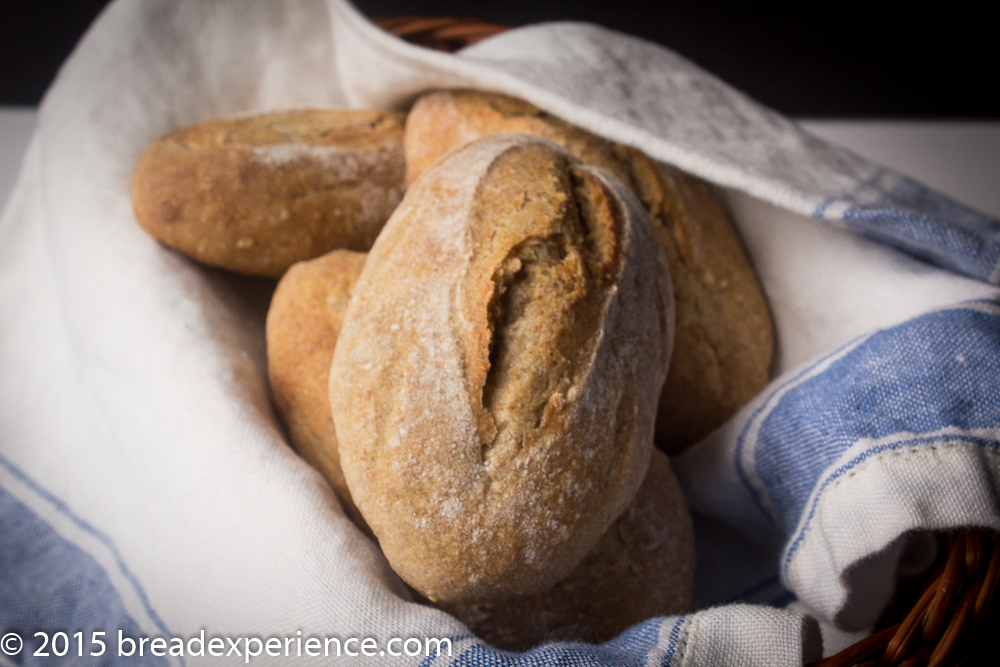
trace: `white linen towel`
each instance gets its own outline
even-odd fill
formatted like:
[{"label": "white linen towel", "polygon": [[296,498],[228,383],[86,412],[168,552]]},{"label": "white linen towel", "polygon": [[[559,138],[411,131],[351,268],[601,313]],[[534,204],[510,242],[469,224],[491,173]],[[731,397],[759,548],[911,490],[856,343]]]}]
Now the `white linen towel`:
[{"label": "white linen towel", "polygon": [[[371,638],[377,648],[365,660],[399,664],[511,665],[522,664],[799,665],[820,655],[816,621],[853,631],[871,625],[891,593],[897,569],[920,567],[933,555],[927,532],[966,525],[1000,528],[997,494],[1000,394],[1000,223],[816,138],[661,47],[590,25],[559,23],[515,29],[451,56],[408,45],[375,28],[343,0],[218,1],[118,0],[101,15],[64,67],[40,108],[39,124],[0,226],[0,628],[26,643],[13,664],[29,664],[41,638],[64,631],[79,664],[296,664],[330,658],[268,654],[249,639],[338,638]],[[345,517],[329,487],[286,445],[268,400],[262,322],[273,284],[201,267],[153,242],[134,222],[129,195],[130,172],[149,140],[178,127],[226,113],[307,105],[399,106],[424,89],[460,86],[515,94],[590,130],[637,147],[720,185],[768,293],[777,329],[776,379],[755,401],[676,463],[697,518],[699,611],[682,617],[650,619],[604,645],[551,644],[520,655],[492,649],[443,612],[412,603],[378,551]],[[450,639],[450,653],[393,657],[386,652],[390,638]],[[181,640],[184,656],[128,653],[132,639]],[[227,656],[191,655],[201,636],[243,640]]]}]

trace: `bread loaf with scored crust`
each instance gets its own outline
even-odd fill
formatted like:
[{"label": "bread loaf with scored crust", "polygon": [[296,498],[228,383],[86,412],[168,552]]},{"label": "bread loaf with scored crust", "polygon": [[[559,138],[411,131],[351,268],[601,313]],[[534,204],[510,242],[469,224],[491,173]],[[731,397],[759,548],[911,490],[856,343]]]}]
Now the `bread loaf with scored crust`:
[{"label": "bread loaf with scored crust", "polygon": [[[635,498],[573,571],[554,586],[532,596],[470,604],[441,605],[479,636],[497,647],[520,651],[547,641],[578,640],[602,643],[632,625],[654,616],[684,613],[690,609],[693,584],[694,550],[692,525],[683,496],[665,455],[653,450],[649,470]],[[350,297],[365,260],[365,254],[339,250],[293,266],[280,281],[273,297],[267,320],[268,367],[273,397],[296,450],[330,482],[348,515],[364,530],[368,531],[344,481],[328,393],[330,363]]]},{"label": "bread loaf with scored crust", "polygon": [[673,321],[672,293],[665,259],[645,212],[629,190],[602,171],[584,165],[551,142],[520,134],[485,138],[456,150],[413,185],[374,245],[353,293],[334,355],[329,386],[343,469],[352,495],[395,571],[420,593],[437,602],[469,602],[538,593],[567,576],[630,503],[643,479],[651,452],[656,401],[669,361]]},{"label": "bread loaf with scored crust", "polygon": [[499,94],[462,90],[428,92],[419,98],[407,117],[405,139],[408,182],[412,182],[444,153],[466,142],[498,133],[515,132],[533,134],[556,142],[584,162],[611,173],[635,192],[649,213],[669,263],[675,292],[677,324],[673,361],[659,404],[656,444],[669,453],[678,453],[723,423],[767,384],[774,343],[773,326],[764,294],[734,226],[705,183],[674,168],[653,161],[642,152],[589,133],[522,100]]},{"label": "bread loaf with scored crust", "polygon": [[137,164],[132,180],[132,198],[136,219],[153,237],[201,262],[241,273],[279,278],[293,263],[315,257],[334,249],[367,250],[403,195],[405,170],[402,146],[404,113],[368,110],[302,109],[214,119],[173,132],[152,142]]},{"label": "bread loaf with scored crust", "polygon": [[[580,640],[601,643],[634,624],[655,616],[684,613],[690,609],[693,585],[694,552],[693,531],[685,500],[665,455],[653,450],[649,470],[637,494],[623,514],[616,519],[583,560],[564,580],[535,595],[487,602],[441,606],[494,646],[520,651],[547,641]],[[295,265],[283,277],[274,294],[267,320],[268,369],[275,403],[288,428],[294,448],[331,483],[348,515],[364,530],[368,529],[354,504],[344,480],[328,394],[330,363],[353,287],[365,263],[365,254],[341,250]]]}]

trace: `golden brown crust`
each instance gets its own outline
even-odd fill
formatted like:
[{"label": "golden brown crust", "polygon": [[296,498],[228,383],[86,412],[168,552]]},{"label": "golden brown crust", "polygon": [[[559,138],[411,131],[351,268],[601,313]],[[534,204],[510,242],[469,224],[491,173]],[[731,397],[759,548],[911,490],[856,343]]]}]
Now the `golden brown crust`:
[{"label": "golden brown crust", "polygon": [[656,398],[665,373],[672,333],[671,292],[664,258],[642,207],[625,188],[594,169],[581,165],[554,144],[518,134],[487,138],[458,150],[413,185],[372,249],[349,306],[331,370],[331,394],[345,476],[355,500],[397,574],[433,601],[470,601],[539,592],[569,574],[631,500],[644,475],[650,453]]},{"label": "golden brown crust", "polygon": [[677,305],[675,356],[661,396],[657,420],[657,442],[667,453],[678,453],[709,433],[750,400],[767,384],[774,343],[773,328],[768,306],[739,236],[705,183],[674,168],[656,163],[635,149],[621,147],[633,173],[632,182],[657,224],[656,228],[671,267]]},{"label": "golden brown crust", "polygon": [[399,112],[313,109],[287,111],[211,120],[169,134],[152,142],[136,167],[131,187],[136,220],[155,238],[201,262],[248,274],[279,277],[293,264],[338,248],[367,251],[403,194],[405,169],[402,150],[403,114]]},{"label": "golden brown crust", "polygon": [[773,327],[765,298],[736,231],[704,183],[673,168],[656,163],[638,151],[593,135],[520,100],[497,94],[466,91],[440,91],[423,95],[411,110],[406,122],[407,181],[411,182],[442,154],[468,140],[504,132],[520,132],[542,136],[559,144],[586,163],[600,167],[631,187],[646,206],[667,255],[675,290],[677,325],[673,361],[661,399],[657,427],[657,444],[668,453],[678,453],[716,428],[766,385],[773,349]]},{"label": "golden brown crust", "polygon": [[694,568],[694,538],[690,515],[682,492],[665,455],[653,451],[648,473],[634,500],[569,576],[546,591],[530,596],[500,601],[471,604],[439,605],[468,626],[474,633],[494,646],[508,650],[525,650],[547,641],[584,641],[599,643],[609,640],[632,625],[656,616],[687,613],[692,605]]},{"label": "golden brown crust", "polygon": [[629,185],[630,174],[627,166],[618,154],[614,143],[586,132],[522,100],[498,94],[468,91],[440,91],[424,94],[418,99],[407,118],[404,139],[407,184],[411,183],[436,160],[450,149],[481,137],[501,133],[520,133],[543,137],[558,144],[585,163],[607,171],[624,184]]},{"label": "golden brown crust", "polygon": [[[633,624],[654,616],[684,613],[690,608],[693,584],[693,532],[683,495],[664,455],[654,451],[647,474],[631,504],[568,577],[540,594],[505,601],[442,606],[492,645],[511,650],[522,650],[546,641],[573,640],[604,642]],[[319,258],[296,264],[286,273],[275,292],[267,320],[268,363],[273,396],[297,451],[331,483],[349,516],[364,530],[369,531],[353,502],[340,468],[338,446],[327,392],[330,363],[352,290],[365,262],[366,254],[335,250]]]},{"label": "golden brown crust", "polygon": [[358,526],[367,531],[367,527],[352,500],[341,468],[336,432],[331,413],[329,395],[329,373],[333,354],[353,288],[365,262],[365,254],[338,249],[313,260],[295,264],[280,281],[273,296],[267,318],[266,331],[269,380],[275,404],[282,419],[288,428],[292,444],[301,456],[324,476],[334,489],[346,512]]}]

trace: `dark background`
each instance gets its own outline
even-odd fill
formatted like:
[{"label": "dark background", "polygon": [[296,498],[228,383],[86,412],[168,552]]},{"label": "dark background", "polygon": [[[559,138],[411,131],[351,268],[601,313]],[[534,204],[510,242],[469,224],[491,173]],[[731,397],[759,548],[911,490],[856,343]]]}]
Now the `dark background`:
[{"label": "dark background", "polygon": [[[512,26],[548,20],[567,19],[591,21],[655,41],[675,50],[768,105],[790,116],[825,118],[999,119],[1000,105],[996,92],[998,62],[994,25],[982,12],[957,3],[928,5],[934,10],[917,11],[915,3],[907,3],[907,9],[883,9],[876,3],[756,3],[727,0],[641,2],[637,0],[514,0],[480,5],[463,0],[355,0],[360,9],[372,18],[411,15],[473,17]],[[0,0],[0,105],[36,105],[63,60],[107,0]]]}]

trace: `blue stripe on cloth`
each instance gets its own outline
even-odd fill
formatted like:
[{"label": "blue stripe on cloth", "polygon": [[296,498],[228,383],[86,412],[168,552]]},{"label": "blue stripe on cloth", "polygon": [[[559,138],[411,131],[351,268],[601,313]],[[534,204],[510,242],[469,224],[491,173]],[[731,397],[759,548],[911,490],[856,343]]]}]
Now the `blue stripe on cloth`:
[{"label": "blue stripe on cloth", "polygon": [[[648,620],[627,630],[615,638],[601,645],[594,645],[577,642],[558,642],[547,644],[522,653],[504,651],[478,642],[471,645],[452,661],[452,667],[540,667],[552,665],[562,665],[568,667],[643,667],[658,644],[661,628],[666,619],[659,618]],[[680,632],[688,617],[682,617],[674,622],[669,638],[662,667],[669,667],[678,647]]]},{"label": "blue stripe on cloth", "polygon": [[877,168],[870,176],[857,183],[852,191],[845,196],[840,198],[834,197],[826,197],[814,210],[813,217],[820,218],[825,217],[826,211],[834,204],[838,202],[855,202],[862,192],[870,191],[882,178],[885,174],[887,170],[884,168]]},{"label": "blue stripe on cloth", "polygon": [[[1000,283],[1000,220],[982,214],[924,186],[912,179],[884,171],[877,172],[878,178],[867,180],[854,192],[840,199],[825,198],[815,209],[813,217],[842,219],[851,231],[874,239],[953,271],[995,284]],[[879,185],[879,180],[890,180],[889,185]],[[895,178],[881,179],[887,173]],[[835,207],[838,202],[843,206]]]},{"label": "blue stripe on cloth", "polygon": [[[449,656],[447,652],[440,653],[436,652],[427,656],[420,662],[418,667],[429,667],[441,659],[443,665]],[[453,647],[460,642],[467,641],[480,641],[472,634],[467,633],[465,634],[455,635],[447,638]]]},{"label": "blue stripe on cloth", "polygon": [[[951,429],[967,431],[1000,427],[1000,304],[990,300],[926,314],[897,326],[871,335],[819,373],[787,391],[763,418],[756,438],[745,446],[752,448],[754,471],[784,533],[791,536],[804,512],[805,506],[821,475],[858,441],[883,439],[897,434],[912,445],[920,443],[920,435]],[[758,491],[747,485],[753,495]]]},{"label": "blue stripe on cloth", "polygon": [[755,446],[757,442],[754,427],[769,415],[782,395],[811,375],[822,372],[822,367],[862,342],[863,337],[846,344],[812,362],[776,387],[754,408],[737,438],[734,451],[734,468],[738,479],[750,493],[752,501],[759,511],[776,523],[775,513],[765,506],[765,499],[761,497],[762,492],[752,479],[758,474],[752,463],[746,464],[748,447]]},{"label": "blue stripe on cloth", "polygon": [[987,449],[1000,449],[1000,439],[987,437],[978,437],[964,433],[947,434],[943,433],[935,433],[879,444],[866,449],[837,469],[825,479],[810,505],[808,512],[801,528],[790,542],[781,566],[786,570],[804,539],[816,510],[822,491],[832,483],[850,472],[858,465],[876,455],[889,451],[896,451],[921,445],[938,445],[949,442],[966,442]]},{"label": "blue stripe on cloth", "polygon": [[683,629],[689,620],[689,616],[682,616],[673,623],[667,638],[667,645],[665,649],[663,658],[659,667],[670,667],[672,666],[680,644],[680,636]]},{"label": "blue stripe on cloth", "polygon": [[[0,582],[0,628],[20,634],[26,644],[19,655],[7,658],[15,665],[49,664],[54,658],[31,656],[43,639],[34,637],[34,632],[65,632],[70,635],[81,630],[84,634],[84,657],[77,657],[77,641],[70,639],[75,665],[112,665],[127,661],[131,665],[169,665],[166,658],[151,656],[118,658],[117,653],[118,631],[133,639],[146,636],[139,623],[127,611],[119,593],[100,564],[89,554],[54,530],[51,525],[5,489],[0,486]],[[0,456],[0,465],[65,516],[78,528],[94,536],[114,553],[120,569],[142,601],[147,613],[169,641],[171,635],[151,608],[145,595],[132,574],[128,571],[110,540],[74,514],[60,501],[47,493],[9,462]],[[89,656],[90,650],[99,650],[96,644],[91,647],[90,640],[92,631],[104,631],[105,653],[99,657]]]}]

